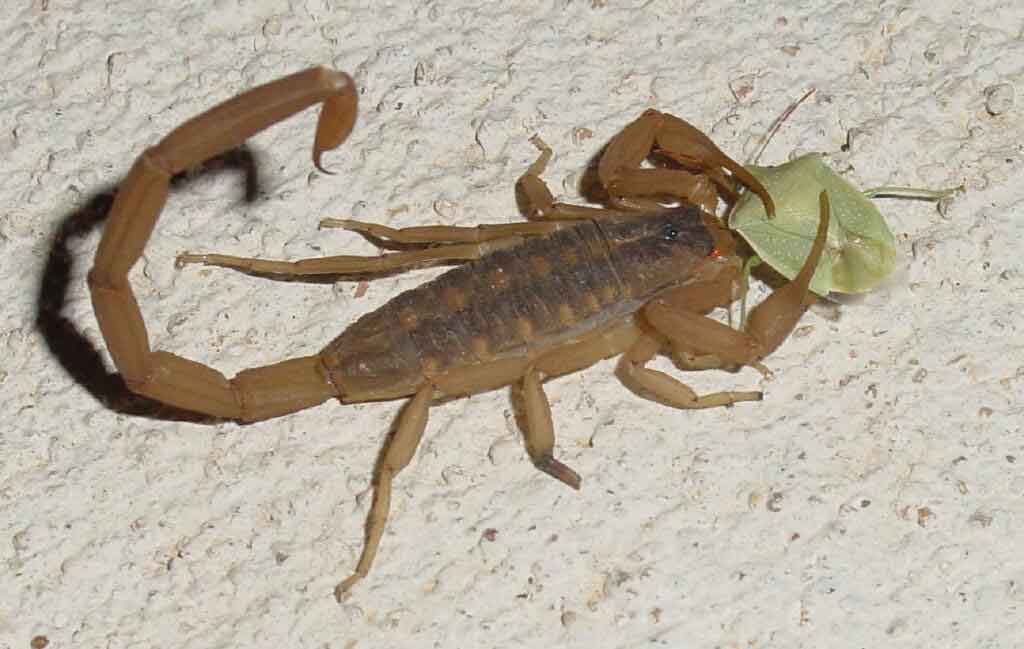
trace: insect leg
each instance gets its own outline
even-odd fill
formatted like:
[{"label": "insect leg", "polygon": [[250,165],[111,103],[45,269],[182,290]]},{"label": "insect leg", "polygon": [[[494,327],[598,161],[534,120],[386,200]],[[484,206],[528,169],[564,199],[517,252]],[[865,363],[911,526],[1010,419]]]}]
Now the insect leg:
[{"label": "insect leg", "polygon": [[376,556],[389,513],[393,478],[410,463],[421,440],[428,418],[428,412],[434,389],[432,385],[427,384],[421,388],[403,408],[398,418],[393,434],[386,440],[378,458],[374,473],[372,505],[366,519],[364,546],[354,573],[335,586],[335,597],[340,603],[351,587],[366,576]]}]

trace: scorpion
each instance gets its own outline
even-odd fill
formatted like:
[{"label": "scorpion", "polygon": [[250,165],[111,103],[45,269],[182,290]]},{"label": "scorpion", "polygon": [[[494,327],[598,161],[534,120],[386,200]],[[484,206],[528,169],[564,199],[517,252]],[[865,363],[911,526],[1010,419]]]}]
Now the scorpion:
[{"label": "scorpion", "polygon": [[[600,158],[596,173],[608,196],[603,208],[556,202],[541,177],[553,153],[539,138],[532,141],[542,151],[515,186],[526,222],[459,227],[431,226],[396,229],[354,220],[327,220],[324,225],[341,227],[378,239],[395,251],[376,256],[335,256],[295,261],[273,261],[212,254],[182,254],[177,261],[227,267],[262,276],[367,276],[441,264],[456,265],[435,279],[398,295],[378,309],[359,318],[317,354],[244,370],[229,379],[212,367],[150,346],[146,325],[127,276],[141,255],[167,199],[171,177],[242,145],[248,138],[308,107],[321,103],[312,152],[313,165],[323,173],[322,155],[343,143],[355,125],[358,104],[355,81],[345,73],[317,66],[249,90],[183,123],[137,158],[118,190],[87,279],[94,311],[110,357],[130,390],[160,402],[218,419],[248,423],[284,415],[334,399],[349,403],[407,398],[383,444],[372,477],[373,496],[366,520],[362,551],[353,573],[334,588],[339,601],[370,572],[389,514],[393,479],[414,457],[433,403],[509,386],[523,409],[524,448],[537,469],[578,490],[581,476],[554,457],[554,426],[543,382],[621,354],[616,374],[636,394],[678,409],[709,408],[762,399],[760,391],[724,391],[701,395],[671,375],[645,366],[663,352],[682,370],[755,368],[786,339],[814,297],[807,287],[824,248],[829,218],[828,196],[820,195],[820,218],[814,245],[799,273],[756,306],[739,330],[707,316],[736,299],[745,263],[729,230],[714,215],[720,195],[735,199],[742,184],[775,213],[768,190],[695,127],[673,116],[650,109],[612,138]],[[666,162],[659,167],[642,166],[653,156]]]}]

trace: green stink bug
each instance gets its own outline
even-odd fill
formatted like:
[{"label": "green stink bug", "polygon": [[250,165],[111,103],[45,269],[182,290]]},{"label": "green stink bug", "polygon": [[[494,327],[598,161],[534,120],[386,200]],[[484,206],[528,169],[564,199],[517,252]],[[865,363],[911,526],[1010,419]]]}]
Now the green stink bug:
[{"label": "green stink bug", "polygon": [[[768,218],[762,200],[748,192],[741,195],[728,215],[728,225],[745,239],[760,259],[787,278],[795,276],[811,248],[818,222],[818,195],[825,190],[830,198],[832,215],[826,248],[810,285],[814,293],[824,296],[830,293],[862,293],[874,289],[894,270],[896,263],[895,239],[880,212],[870,198],[884,196],[936,201],[951,195],[955,190],[938,191],[895,187],[884,187],[862,192],[832,170],[823,160],[821,154],[811,153],[775,167],[745,166],[766,187],[775,204],[775,218]],[[791,111],[795,104],[776,124]]]}]

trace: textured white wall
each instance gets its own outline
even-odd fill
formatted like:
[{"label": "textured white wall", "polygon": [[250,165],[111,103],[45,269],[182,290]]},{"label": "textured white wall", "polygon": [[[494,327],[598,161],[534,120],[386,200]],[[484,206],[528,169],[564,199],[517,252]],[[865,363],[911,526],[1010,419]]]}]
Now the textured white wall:
[{"label": "textured white wall", "polygon": [[[1024,566],[1018,550],[1024,529],[1024,354],[1020,320],[1024,192],[1024,8],[1015,0],[880,3],[546,2],[354,3],[221,0],[178,9],[144,8],[145,3],[33,1],[6,10],[2,20],[0,227],[0,408],[0,647],[25,649],[36,635],[59,647],[628,647],[1021,646]],[[770,363],[777,377],[766,383],[753,371],[692,377],[700,389],[765,388],[765,402],[709,412],[677,412],[640,400],[616,383],[611,362],[549,384],[562,458],[585,476],[579,495],[534,470],[524,456],[504,391],[435,407],[421,452],[397,483],[394,510],[375,570],[342,607],[330,595],[359,553],[372,460],[398,404],[330,405],[254,426],[205,426],[132,413],[133,402],[104,403],[115,391],[83,281],[98,239],[92,214],[138,153],[181,121],[242,90],[315,63],[353,72],[362,93],[361,121],[349,142],[326,160],[337,176],[321,176],[310,166],[311,112],[255,138],[260,193],[246,204],[238,174],[203,174],[175,194],[132,279],[155,344],[227,371],[316,351],[354,318],[431,275],[421,272],[372,283],[361,297],[353,284],[274,283],[226,271],[173,268],[175,253],[195,249],[278,258],[375,251],[353,234],[316,231],[320,217],[350,215],[396,225],[516,221],[512,183],[536,154],[526,138],[537,131],[557,150],[550,185],[571,200],[587,160],[622,126],[650,105],[687,117],[741,160],[779,112],[811,85],[819,92],[791,118],[767,151],[764,163],[819,149],[857,185],[967,186],[944,216],[925,203],[885,202],[907,269],[894,289],[831,320],[812,312]]]}]

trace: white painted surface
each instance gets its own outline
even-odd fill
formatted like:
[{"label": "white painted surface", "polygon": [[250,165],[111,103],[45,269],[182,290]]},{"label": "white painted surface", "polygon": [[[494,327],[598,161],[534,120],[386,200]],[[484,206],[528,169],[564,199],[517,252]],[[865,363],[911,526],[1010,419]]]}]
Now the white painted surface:
[{"label": "white painted surface", "polygon": [[[504,2],[385,3],[217,1],[183,9],[143,8],[143,3],[34,1],[3,12],[2,106],[0,388],[0,647],[25,649],[40,634],[54,647],[752,647],[1022,647],[1024,480],[1024,356],[1020,320],[1024,278],[1019,248],[1024,238],[1024,7],[1012,1],[872,3]],[[536,154],[526,138],[537,131],[557,150],[548,182],[570,201],[587,160],[624,124],[651,105],[688,118],[741,160],[775,116],[810,85],[819,91],[782,129],[763,162],[820,149],[857,184],[966,185],[944,217],[928,204],[888,202],[884,206],[906,261],[905,278],[885,299],[843,310],[836,322],[811,313],[775,357],[764,403],[711,412],[677,412],[640,400],[617,384],[611,362],[549,384],[562,458],[585,477],[579,495],[535,471],[524,457],[504,391],[435,408],[419,455],[398,482],[392,516],[376,568],[343,607],[330,590],[351,568],[360,549],[369,469],[398,403],[322,407],[262,424],[204,426],[119,413],[90,394],[104,383],[72,378],[61,363],[97,372],[84,350],[102,350],[84,281],[99,236],[96,230],[67,239],[69,278],[46,265],[57,229],[83,220],[83,208],[118,182],[138,153],[183,120],[244,89],[316,63],[352,71],[362,90],[361,121],[349,142],[326,160],[337,176],[321,176],[310,166],[311,111],[253,140],[261,182],[258,200],[243,204],[236,174],[205,174],[175,194],[132,280],[156,345],[209,363],[227,373],[318,349],[354,318],[430,275],[421,273],[376,282],[358,299],[353,284],[272,283],[225,271],[173,268],[174,254],[190,249],[287,258],[375,251],[356,236],[315,229],[321,216],[352,215],[393,225],[516,221],[512,184]],[[691,377],[700,389],[755,388],[762,379],[749,371]],[[35,325],[40,305],[60,302],[68,325],[46,314],[47,337]],[[853,149],[839,151],[853,129]]]}]

